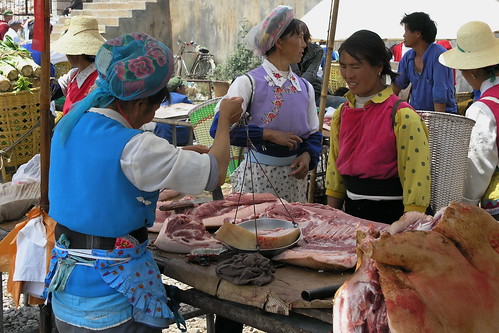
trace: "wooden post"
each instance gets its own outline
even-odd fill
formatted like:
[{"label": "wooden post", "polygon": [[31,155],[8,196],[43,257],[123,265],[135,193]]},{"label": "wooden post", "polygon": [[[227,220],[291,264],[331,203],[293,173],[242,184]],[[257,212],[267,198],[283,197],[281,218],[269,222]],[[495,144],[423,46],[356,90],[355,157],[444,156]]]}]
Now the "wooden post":
[{"label": "wooden post", "polygon": [[[44,0],[44,47],[41,58],[42,68],[40,83],[40,127],[41,131],[40,154],[41,179],[40,188],[40,210],[47,212],[49,208],[48,191],[48,180],[50,160],[50,141],[51,137],[50,114],[50,99],[51,95],[50,88],[50,5],[49,0]],[[50,304],[40,306],[40,314],[39,333],[49,333],[53,332],[55,328],[52,324],[52,310]]]},{"label": "wooden post", "polygon": [[[331,61],[335,39],[336,25],[338,13],[339,5],[339,0],[332,0],[332,10],[330,15],[329,30],[327,49],[326,56],[325,67],[323,71],[323,80],[320,100],[319,123],[319,131],[322,131],[325,110],[326,106],[327,96],[329,81],[331,66]],[[316,177],[317,167],[312,170],[310,176],[309,185],[308,202],[313,204],[315,195],[316,183],[315,184]]]},{"label": "wooden post", "polygon": [[48,197],[48,174],[50,159],[50,135],[51,131],[50,120],[50,99],[51,95],[50,90],[50,13],[49,9],[50,7],[49,0],[44,0],[44,29],[45,33],[44,44],[44,48],[41,59],[42,69],[40,81],[40,116],[41,138],[40,146],[41,168],[41,191],[40,208],[45,211],[48,211],[49,204]]}]

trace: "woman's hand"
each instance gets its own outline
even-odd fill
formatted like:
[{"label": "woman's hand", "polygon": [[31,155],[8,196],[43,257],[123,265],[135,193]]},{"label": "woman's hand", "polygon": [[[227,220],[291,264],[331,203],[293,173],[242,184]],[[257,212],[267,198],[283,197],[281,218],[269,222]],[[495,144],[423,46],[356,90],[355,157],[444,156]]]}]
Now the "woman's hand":
[{"label": "woman's hand", "polygon": [[224,98],[221,100],[220,109],[219,122],[227,121],[230,125],[238,122],[240,119],[242,112],[243,112],[242,107],[243,98],[239,97],[234,97],[230,98]]},{"label": "woman's hand", "polygon": [[303,179],[307,176],[309,169],[310,160],[311,160],[310,156],[308,152],[304,152],[295,159],[291,165],[291,169],[294,170],[288,175],[294,177],[298,179]]},{"label": "woman's hand", "polygon": [[184,150],[188,150],[197,152],[201,154],[208,153],[210,148],[204,145],[191,145],[189,146],[185,146],[181,148]]},{"label": "woman's hand", "polygon": [[265,141],[269,141],[289,148],[289,150],[293,150],[297,148],[298,144],[304,141],[298,136],[291,132],[286,132],[277,130],[269,129],[264,129],[263,134],[263,138]]}]

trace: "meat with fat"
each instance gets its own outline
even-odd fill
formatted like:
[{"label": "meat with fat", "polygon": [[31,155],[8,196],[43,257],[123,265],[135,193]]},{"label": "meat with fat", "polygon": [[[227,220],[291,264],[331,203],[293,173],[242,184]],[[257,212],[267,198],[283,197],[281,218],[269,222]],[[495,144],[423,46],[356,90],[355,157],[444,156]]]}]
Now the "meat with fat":
[{"label": "meat with fat", "polygon": [[273,259],[279,261],[295,265],[317,269],[334,270],[345,270],[353,268],[357,262],[356,247],[356,235],[359,230],[366,232],[385,230],[389,225],[357,218],[329,206],[318,204],[307,204],[291,203],[283,206],[276,204],[266,212],[269,217],[292,220],[298,224],[302,233],[302,239],[297,246],[276,255]]},{"label": "meat with fat", "polygon": [[221,247],[222,243],[214,238],[205,228],[201,221],[196,220],[189,216],[184,214],[177,214],[172,217],[166,219],[159,233],[154,245],[160,249],[168,252],[177,253],[190,253],[190,251],[196,248],[214,248]]},{"label": "meat with fat", "polygon": [[333,315],[333,322],[334,332],[389,332],[386,310],[386,306],[379,281],[379,275],[375,261],[371,257],[371,253],[364,253],[364,250],[368,248],[379,234],[383,231],[390,234],[394,234],[408,230],[430,230],[433,224],[433,217],[417,212],[407,212],[396,222],[388,227],[384,230],[380,228],[377,232],[374,228],[367,232],[358,230],[356,243],[360,244],[356,250],[358,259],[355,274],[343,284],[336,293],[334,298]]},{"label": "meat with fat", "polygon": [[289,245],[296,241],[300,235],[300,231],[299,228],[291,228],[287,229],[279,228],[258,230],[258,233],[250,231],[238,225],[230,223],[226,223],[215,232],[215,237],[219,240],[234,248],[244,250],[257,250],[257,238],[259,249],[275,249],[284,247]]},{"label": "meat with fat", "polygon": [[[360,243],[359,248],[373,265],[361,265],[352,278],[345,283],[335,296],[333,321],[334,331],[373,331],[386,321],[391,332],[497,332],[499,317],[499,255],[498,251],[499,223],[482,209],[453,201],[450,205],[437,213],[433,220],[427,218],[417,219],[404,227],[398,226],[390,229],[395,234],[383,233],[379,239],[366,239]],[[355,288],[367,273],[372,276],[371,287],[379,283],[385,305],[386,315],[377,310],[384,307],[372,306],[370,300],[374,297],[364,288]],[[375,322],[370,322],[366,319],[358,321],[358,318],[371,318],[375,313],[379,314]],[[379,279],[374,275],[377,270]]]}]

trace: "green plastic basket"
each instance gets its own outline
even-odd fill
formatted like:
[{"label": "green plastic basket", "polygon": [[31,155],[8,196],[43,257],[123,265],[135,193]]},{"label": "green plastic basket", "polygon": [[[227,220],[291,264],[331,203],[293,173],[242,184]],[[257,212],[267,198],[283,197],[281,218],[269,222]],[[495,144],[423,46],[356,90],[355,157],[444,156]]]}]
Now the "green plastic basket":
[{"label": "green plastic basket", "polygon": [[[189,113],[189,117],[193,130],[194,135],[197,143],[210,147],[213,143],[213,139],[210,135],[209,131],[214,118],[215,108],[217,104],[221,99],[221,97],[217,98],[211,99],[196,106]],[[239,165],[243,158],[244,151],[241,147],[231,146],[230,159],[227,176],[229,176]]]}]

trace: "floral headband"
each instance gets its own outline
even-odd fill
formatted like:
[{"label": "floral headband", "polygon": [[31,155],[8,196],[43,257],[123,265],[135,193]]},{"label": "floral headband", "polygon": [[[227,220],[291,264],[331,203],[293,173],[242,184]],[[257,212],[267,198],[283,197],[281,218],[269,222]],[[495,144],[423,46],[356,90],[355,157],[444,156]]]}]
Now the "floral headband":
[{"label": "floral headband", "polygon": [[131,33],[108,41],[102,45],[97,54],[95,62],[101,80],[107,81],[109,92],[115,97],[122,100],[135,100],[153,95],[166,86],[173,71],[173,57],[171,51],[162,43],[150,36],[144,33]]},{"label": "floral headband", "polygon": [[251,29],[246,36],[246,40],[249,48],[253,50],[262,57],[270,49],[288,26],[294,17],[293,7],[280,5],[271,11],[263,21]]},{"label": "floral headband", "polygon": [[61,128],[61,143],[64,144],[72,130],[84,113],[92,107],[104,108],[117,99],[128,101],[139,99],[154,95],[166,86],[173,71],[173,57],[171,51],[162,43],[144,33],[131,33],[108,41],[100,47],[95,60],[99,78],[96,82],[97,87],[84,98],[73,105],[68,114],[58,124]]}]

